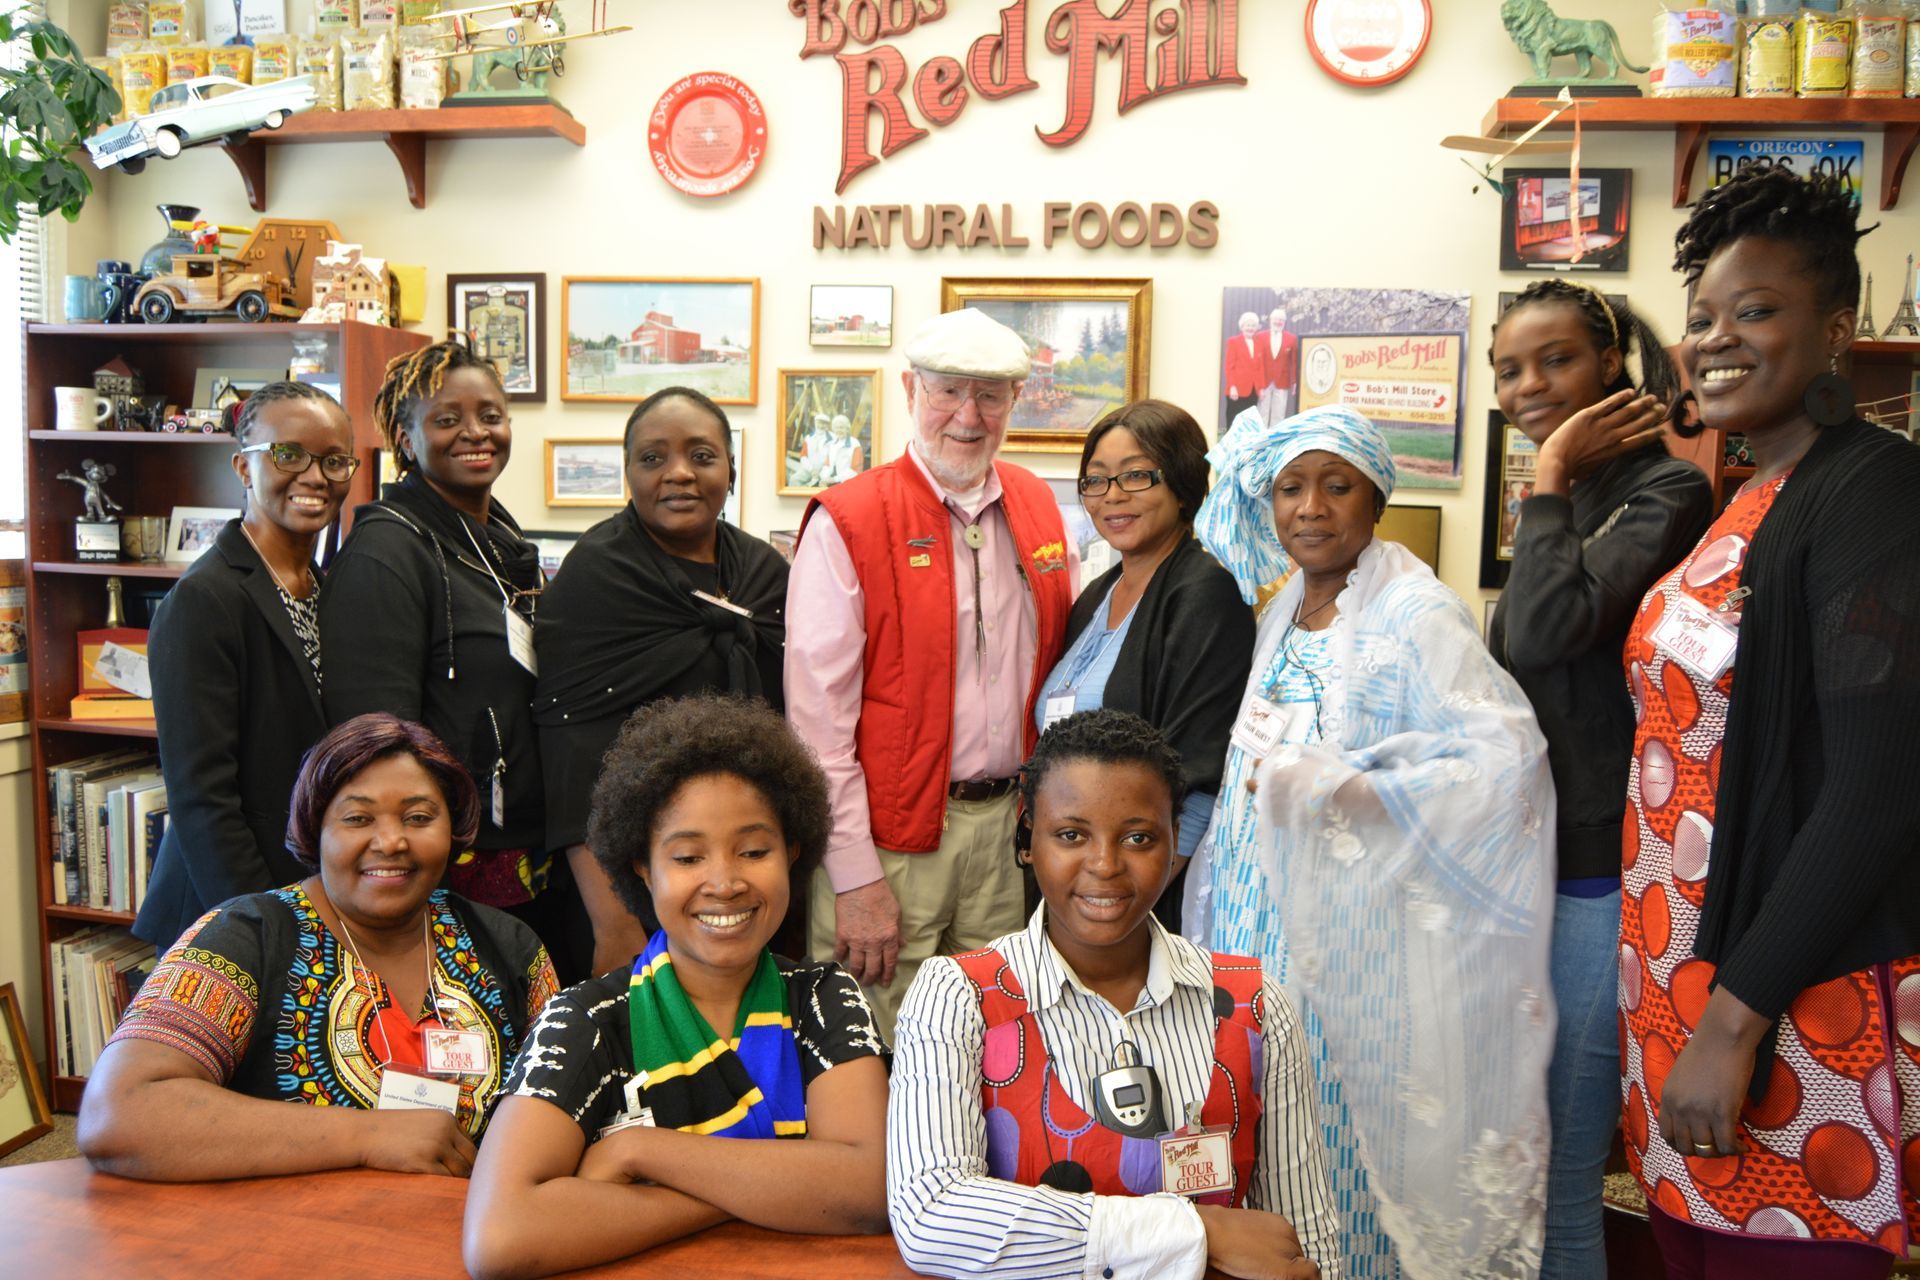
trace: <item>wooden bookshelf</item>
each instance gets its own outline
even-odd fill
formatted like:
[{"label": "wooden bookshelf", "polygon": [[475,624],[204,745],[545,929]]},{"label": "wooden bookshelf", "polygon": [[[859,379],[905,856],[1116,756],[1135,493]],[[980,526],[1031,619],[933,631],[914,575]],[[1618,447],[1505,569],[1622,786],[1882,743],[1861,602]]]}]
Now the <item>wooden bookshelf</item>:
[{"label": "wooden bookshelf", "polygon": [[385,142],[400,168],[412,207],[425,208],[428,191],[426,166],[427,142],[441,140],[555,137],[576,146],[585,146],[585,127],[557,103],[506,103],[496,106],[459,106],[417,110],[308,112],[292,116],[279,130],[257,129],[240,145],[221,144],[241,174],[251,209],[264,213],[268,204],[268,149],[287,145],[374,141]]},{"label": "wooden bookshelf", "polygon": [[[339,324],[28,325],[24,374],[28,624],[32,671],[29,704],[34,772],[34,853],[50,1076],[55,1032],[54,999],[46,950],[50,942],[93,924],[130,925],[132,914],[54,903],[51,828],[45,776],[51,767],[116,747],[158,742],[153,721],[73,719],[69,708],[78,680],[75,631],[105,624],[108,576],[122,578],[128,594],[162,592],[190,566],[178,563],[85,563],[74,560],[73,524],[81,509],[80,491],[55,476],[89,457],[116,466],[108,491],[130,515],[167,517],[175,506],[240,507],[242,491],[231,466],[234,444],[231,436],[190,433],[50,430],[54,386],[91,386],[92,371],[119,356],[143,375],[148,394],[164,394],[176,404],[190,405],[199,368],[262,368],[288,365],[296,335],[322,338],[354,428],[356,453],[362,458],[343,511],[343,530],[355,506],[371,499],[375,489],[373,399],[390,359],[429,341],[423,334],[351,322]],[[49,1093],[57,1110],[76,1110],[85,1082],[79,1077],[53,1076]]]},{"label": "wooden bookshelf", "polygon": [[[1654,98],[1582,98],[1578,109],[1582,130],[1673,130],[1675,145],[1672,178],[1672,205],[1678,209],[1689,202],[1696,159],[1709,134],[1716,131],[1771,132],[1806,129],[1876,132],[1881,135],[1879,207],[1884,211],[1897,205],[1907,165],[1920,138],[1920,99]],[[1514,137],[1541,121],[1553,108],[1547,93],[1539,97],[1510,97],[1497,100],[1483,121],[1482,132],[1490,137]],[[1555,120],[1549,131],[1572,130],[1571,110]]]}]

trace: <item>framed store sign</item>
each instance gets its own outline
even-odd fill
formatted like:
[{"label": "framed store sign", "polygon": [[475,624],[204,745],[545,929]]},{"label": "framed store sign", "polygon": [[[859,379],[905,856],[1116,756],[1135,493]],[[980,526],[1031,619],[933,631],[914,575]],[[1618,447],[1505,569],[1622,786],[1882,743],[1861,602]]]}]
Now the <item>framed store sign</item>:
[{"label": "framed store sign", "polygon": [[509,401],[538,403],[547,401],[545,348],[547,306],[545,273],[450,274],[447,278],[448,329],[463,335],[471,351],[494,365]]}]

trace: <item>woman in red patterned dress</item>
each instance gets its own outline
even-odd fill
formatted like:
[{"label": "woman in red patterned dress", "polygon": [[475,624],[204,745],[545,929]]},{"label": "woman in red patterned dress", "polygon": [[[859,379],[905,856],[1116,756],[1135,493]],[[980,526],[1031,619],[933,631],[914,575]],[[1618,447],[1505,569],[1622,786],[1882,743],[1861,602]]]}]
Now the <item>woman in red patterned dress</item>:
[{"label": "woman in red patterned dress", "polygon": [[1854,334],[1859,287],[1854,206],[1843,186],[1776,172],[1742,174],[1698,203],[1676,239],[1690,301],[1681,356],[1704,427],[1747,436],[1756,470],[1694,550],[1642,602],[1624,653],[1637,719],[1625,837],[1621,961],[1623,1081],[1629,1160],[1649,1195],[1655,1233],[1671,1277],[1885,1277],[1920,1229],[1920,894],[1920,808],[1911,799],[1920,748],[1920,449],[1856,418],[1851,387],[1838,375]]}]

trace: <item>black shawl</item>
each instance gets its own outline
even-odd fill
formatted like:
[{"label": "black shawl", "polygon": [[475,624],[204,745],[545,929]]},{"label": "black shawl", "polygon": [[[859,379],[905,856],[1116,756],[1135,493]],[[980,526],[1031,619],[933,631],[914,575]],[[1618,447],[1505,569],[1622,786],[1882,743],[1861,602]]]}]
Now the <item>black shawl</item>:
[{"label": "black shawl", "polygon": [[645,531],[631,505],[585,533],[542,599],[535,635],[540,671],[534,706],[535,723],[546,727],[628,711],[649,700],[678,690],[687,672],[712,654],[724,661],[727,691],[763,696],[780,706],[779,690],[763,687],[761,657],[782,652],[788,565],[771,547],[726,522],[717,525],[715,570],[729,600],[751,612],[750,618],[698,598],[685,570]]},{"label": "black shawl", "polygon": [[[1233,578],[1190,534],[1160,563],[1142,596],[1107,683],[1102,705],[1135,713],[1159,729],[1179,754],[1188,788],[1208,794],[1218,793],[1231,729],[1250,674],[1254,653],[1256,628],[1252,611],[1243,601]],[[1084,588],[1070,613],[1065,643],[1068,647],[1090,623],[1123,569],[1117,565]]]},{"label": "black shawl", "polygon": [[[428,484],[417,468],[382,490],[380,502],[356,512],[356,520],[377,514],[380,507],[388,508],[387,514],[400,516],[428,538],[439,560],[451,647],[452,641],[452,591],[448,565],[460,560],[477,571],[485,571],[475,547],[485,549],[492,572],[505,582],[510,591],[539,593],[544,581],[536,546],[525,539],[516,521],[503,505],[492,500],[484,527],[459,512]],[[534,605],[526,596],[515,601],[515,609],[532,621]]]},{"label": "black shawl", "polygon": [[1858,421],[1824,431],[1793,471],[1752,541],[1742,584],[1753,591],[1744,603],[1719,784],[1710,871],[1695,954],[1718,965],[1716,981],[1766,1017],[1777,1017],[1806,987],[1920,951],[1920,809],[1912,795],[1920,770],[1920,449],[1881,428]]}]

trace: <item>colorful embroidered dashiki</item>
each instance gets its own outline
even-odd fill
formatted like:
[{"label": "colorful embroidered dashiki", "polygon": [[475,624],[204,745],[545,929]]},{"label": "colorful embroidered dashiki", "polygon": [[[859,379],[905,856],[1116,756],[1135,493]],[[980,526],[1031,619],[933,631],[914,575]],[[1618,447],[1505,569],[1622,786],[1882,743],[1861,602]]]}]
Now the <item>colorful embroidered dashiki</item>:
[{"label": "colorful embroidered dashiki", "polygon": [[[162,958],[123,1018],[112,1039],[146,1039],[184,1052],[218,1083],[251,1096],[319,1105],[374,1108],[384,1062],[395,1056],[418,1062],[417,1055],[393,1054],[380,1013],[393,1007],[384,981],[362,965],[353,964],[299,885],[232,900],[197,920]],[[545,951],[529,928],[501,912],[437,889],[428,900],[440,1024],[483,1035],[490,1068],[484,1076],[461,1077],[458,1121],[467,1135],[478,1138],[526,1032],[559,985]]]},{"label": "colorful embroidered dashiki", "polygon": [[1866,969],[1806,989],[1781,1017],[1765,1094],[1742,1108],[1739,1134],[1750,1150],[1742,1156],[1703,1159],[1677,1152],[1660,1136],[1657,1108],[1667,1076],[1707,1004],[1715,966],[1692,955],[1709,873],[1720,756],[1732,686],[1732,665],[1711,681],[1684,666],[1653,638],[1660,621],[1690,600],[1714,612],[1739,585],[1751,541],[1785,483],[1783,479],[1739,493],[1687,558],[1645,596],[1630,632],[1624,655],[1638,722],[1628,795],[1633,812],[1624,835],[1620,981],[1626,1145],[1630,1164],[1653,1202],[1675,1219],[1713,1230],[1876,1244],[1903,1257],[1920,1227],[1920,955]]}]

